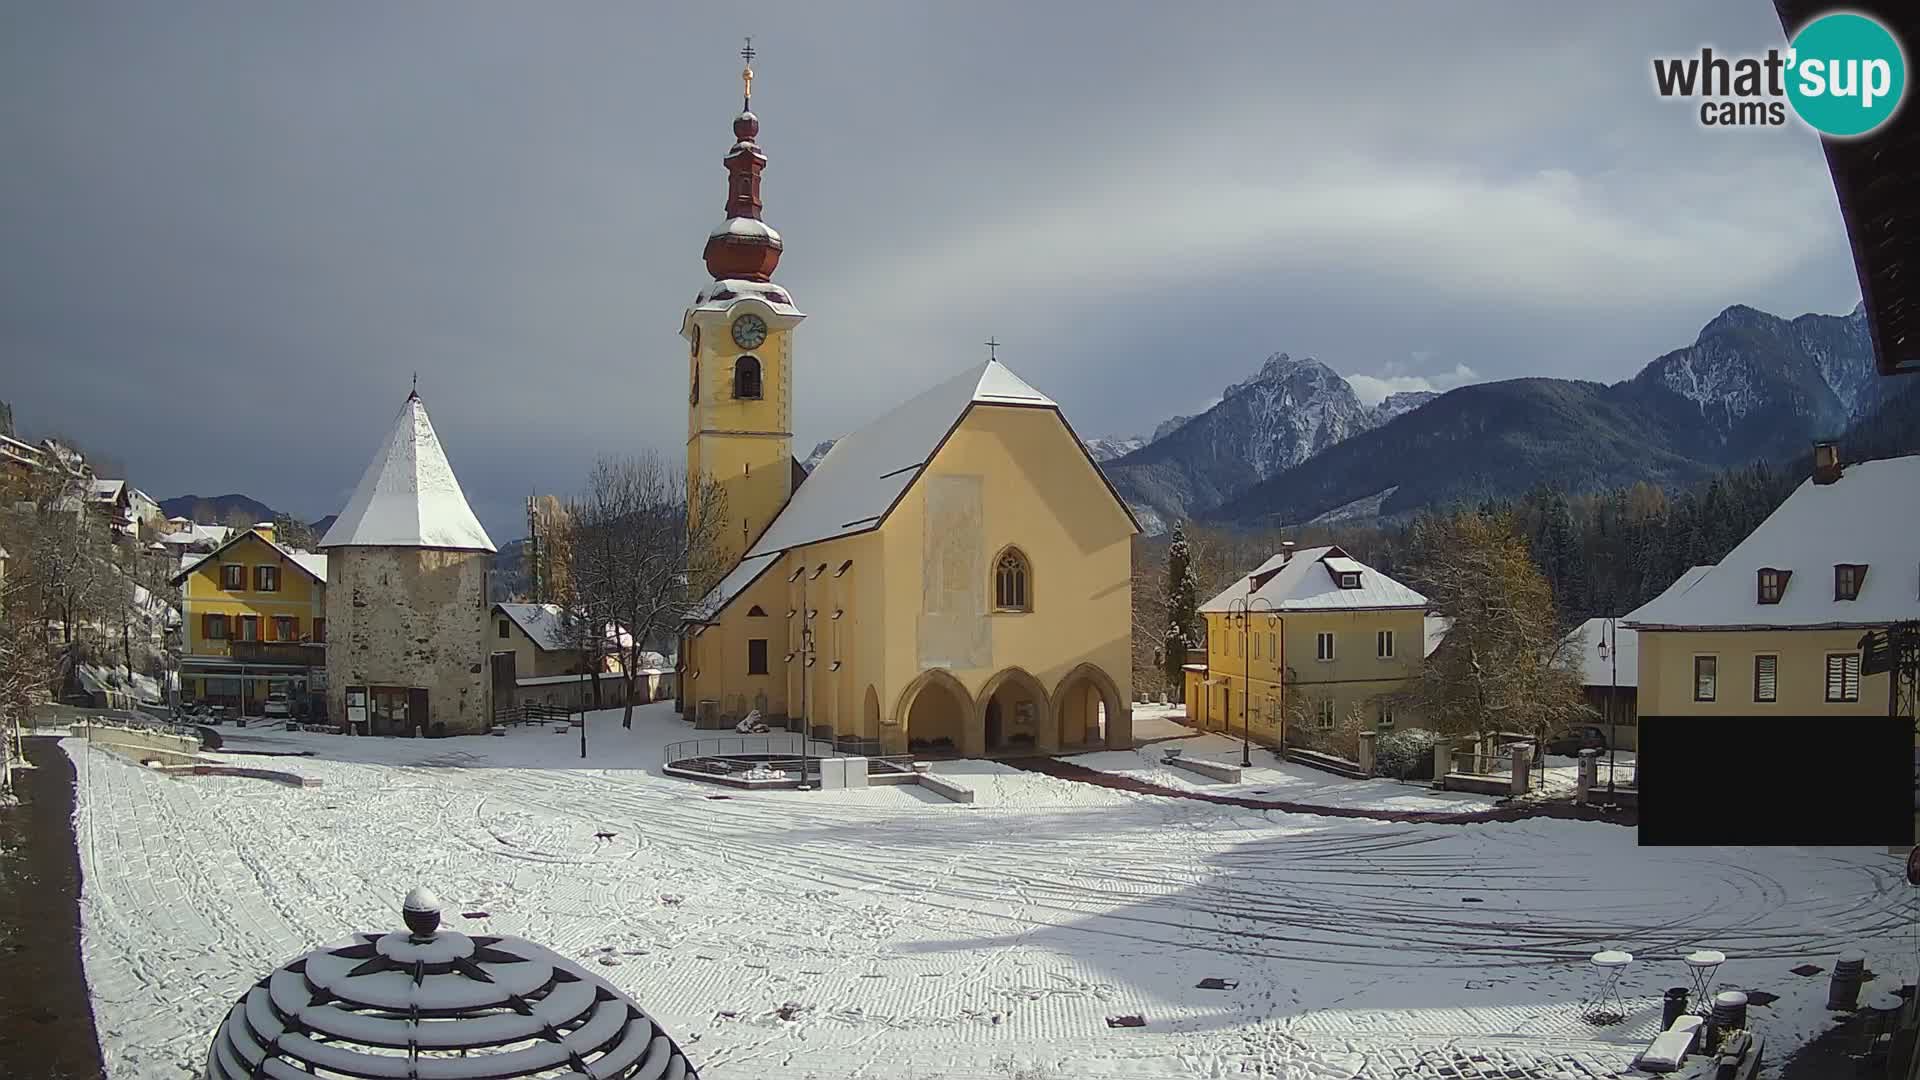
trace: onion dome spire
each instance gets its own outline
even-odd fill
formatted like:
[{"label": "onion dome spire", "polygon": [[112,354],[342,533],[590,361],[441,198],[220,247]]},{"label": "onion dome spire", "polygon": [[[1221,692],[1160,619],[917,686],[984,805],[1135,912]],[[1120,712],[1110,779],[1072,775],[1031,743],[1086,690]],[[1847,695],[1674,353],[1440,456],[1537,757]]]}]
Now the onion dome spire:
[{"label": "onion dome spire", "polygon": [[777,232],[760,221],[762,206],[760,193],[761,177],[767,159],[755,142],[760,123],[750,109],[753,74],[751,63],[756,54],[749,37],[740,53],[746,64],[742,71],[743,110],[733,121],[734,144],[723,162],[730,179],[723,223],[711,232],[704,253],[705,263],[714,280],[737,279],[768,282],[778,263],[783,245]]}]

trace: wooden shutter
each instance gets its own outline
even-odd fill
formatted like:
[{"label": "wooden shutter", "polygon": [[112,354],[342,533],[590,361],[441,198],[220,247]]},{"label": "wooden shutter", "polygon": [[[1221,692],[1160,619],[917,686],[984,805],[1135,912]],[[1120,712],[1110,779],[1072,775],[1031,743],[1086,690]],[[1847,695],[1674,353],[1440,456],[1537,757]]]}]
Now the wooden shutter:
[{"label": "wooden shutter", "polygon": [[262,639],[270,642],[278,640],[277,635],[277,618],[269,616],[263,619],[265,626],[262,632]]},{"label": "wooden shutter", "polygon": [[1756,702],[1773,702],[1777,700],[1777,675],[1778,657],[1774,655],[1757,655],[1755,659],[1754,686],[1754,698]]},{"label": "wooden shutter", "polygon": [[1860,658],[1858,653],[1828,655],[1827,660],[1826,701],[1831,702],[1850,702],[1859,700]]},{"label": "wooden shutter", "polygon": [[326,619],[323,617],[317,617],[313,620],[312,629],[312,635],[315,642],[326,642]]},{"label": "wooden shutter", "polygon": [[208,613],[203,613],[201,623],[201,636],[203,640],[209,640],[213,639],[212,625],[213,616]]}]

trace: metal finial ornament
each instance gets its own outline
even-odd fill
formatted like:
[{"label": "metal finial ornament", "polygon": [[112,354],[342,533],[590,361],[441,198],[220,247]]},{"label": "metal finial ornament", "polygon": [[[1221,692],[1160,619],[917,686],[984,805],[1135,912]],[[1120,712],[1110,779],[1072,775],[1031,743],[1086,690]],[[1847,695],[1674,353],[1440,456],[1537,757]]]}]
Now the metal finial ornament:
[{"label": "metal finial ornament", "polygon": [[990,360],[997,360],[997,348],[1000,343],[995,338],[991,336],[985,343],[990,349]]},{"label": "metal finial ornament", "polygon": [[751,92],[754,75],[751,65],[754,58],[757,54],[752,45],[752,40],[750,35],[745,38],[745,44],[740,53],[745,63],[742,73],[743,85],[743,111],[750,111]]},{"label": "metal finial ornament", "polygon": [[441,905],[438,897],[431,891],[423,887],[415,887],[405,897],[402,909],[403,921],[412,933],[416,942],[431,939],[437,930],[441,919]]}]

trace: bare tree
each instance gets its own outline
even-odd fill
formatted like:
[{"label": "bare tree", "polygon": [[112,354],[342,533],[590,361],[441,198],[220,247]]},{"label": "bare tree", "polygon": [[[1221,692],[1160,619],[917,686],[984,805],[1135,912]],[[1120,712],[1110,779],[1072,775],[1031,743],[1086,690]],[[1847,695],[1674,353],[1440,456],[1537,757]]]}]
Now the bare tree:
[{"label": "bare tree", "polygon": [[[619,654],[626,691],[623,725],[630,728],[635,686],[648,646],[670,640],[727,569],[725,497],[717,484],[705,479],[693,494],[697,513],[689,514],[688,492],[679,472],[651,453],[633,458],[600,459],[591,470],[584,492],[568,507],[574,530],[570,575],[577,597],[576,609],[587,624],[581,638],[610,643]],[[613,627],[612,636],[600,628]]]},{"label": "bare tree", "polygon": [[1444,734],[1487,734],[1503,731],[1531,733],[1539,747],[1549,735],[1587,715],[1575,674],[1560,654],[1567,647],[1557,632],[1555,607],[1549,586],[1529,556],[1526,542],[1508,515],[1461,512],[1451,516],[1425,519],[1415,526],[1412,581],[1452,623],[1441,645],[1423,666],[1414,694],[1424,715]]},{"label": "bare tree", "polygon": [[225,514],[222,524],[235,531],[245,531],[258,522],[254,515],[238,507],[234,507]]},{"label": "bare tree", "polygon": [[277,543],[300,550],[310,551],[314,549],[317,538],[311,525],[291,515],[283,513],[276,513],[273,518],[274,538]]}]

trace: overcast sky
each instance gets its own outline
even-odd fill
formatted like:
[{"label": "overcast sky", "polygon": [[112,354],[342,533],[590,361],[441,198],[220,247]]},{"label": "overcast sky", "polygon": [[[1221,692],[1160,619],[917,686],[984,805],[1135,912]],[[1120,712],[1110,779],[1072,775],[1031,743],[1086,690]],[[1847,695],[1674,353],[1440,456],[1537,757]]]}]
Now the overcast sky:
[{"label": "overcast sky", "polygon": [[237,491],[309,518],[338,510],[400,407],[413,374],[473,506],[499,543],[522,534],[526,493],[574,491],[595,455],[684,447],[684,308],[706,281],[700,249],[722,213],[742,33],[754,34],[767,219],[787,241],[778,279],[809,314],[797,337],[796,453],[848,430],[969,362],[997,335],[1006,364],[1061,402],[1082,435],[1138,433],[1204,406],[1278,350],[1321,358],[1363,394],[1530,375],[1623,379],[1736,302],[1787,315],[1850,310],[1859,295],[1819,142],[1805,127],[1703,130],[1693,107],[1653,94],[1652,56],[1763,49],[1784,37],[1766,0],[1634,4],[816,3],[798,4],[59,2],[0,6],[0,392],[28,434],[61,431],[125,463],[132,481],[157,497]]}]

